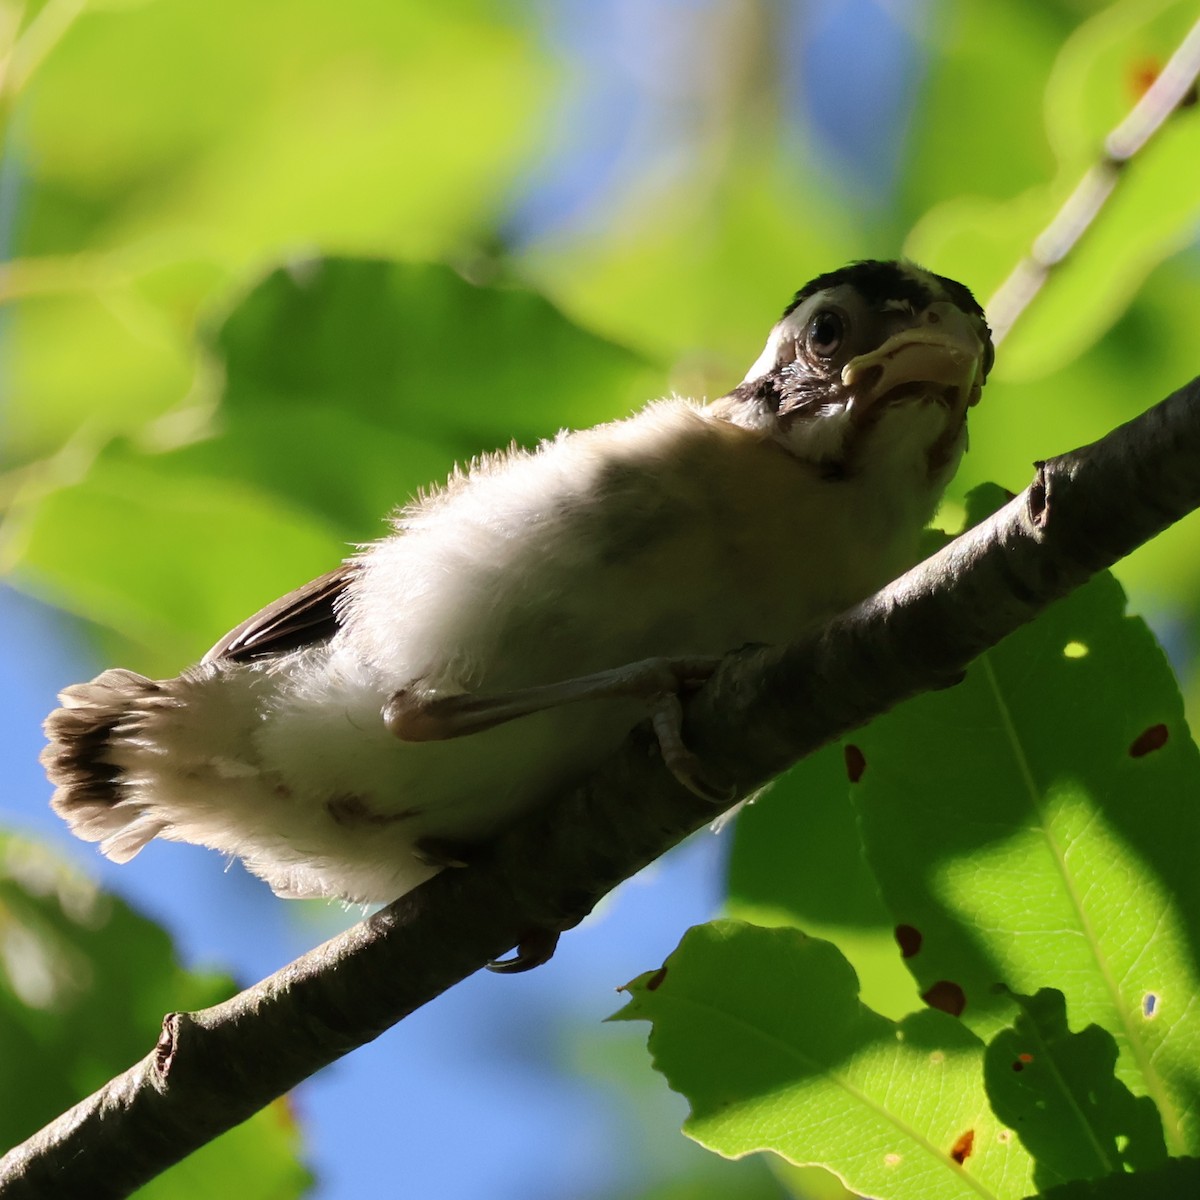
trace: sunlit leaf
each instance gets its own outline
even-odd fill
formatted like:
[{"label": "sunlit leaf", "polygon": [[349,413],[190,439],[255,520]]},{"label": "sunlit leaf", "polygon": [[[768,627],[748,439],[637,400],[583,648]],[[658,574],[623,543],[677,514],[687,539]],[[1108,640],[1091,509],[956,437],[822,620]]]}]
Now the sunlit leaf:
[{"label": "sunlit leaf", "polygon": [[1006,1002],[997,984],[1028,994],[1047,986],[1062,990],[1073,1025],[1101,1024],[1120,1047],[1117,1076],[1137,1096],[1151,1096],[1161,1112],[1168,1149],[1179,1154],[1200,1141],[1200,1016],[1195,1007],[1200,881],[1193,859],[1200,836],[1200,757],[1187,729],[1175,680],[1144,623],[1125,615],[1123,593],[1110,576],[1101,575],[976,661],[959,687],[918,697],[853,737],[866,767],[853,791],[869,860],[895,921],[911,929],[916,950],[905,960],[932,1002],[961,1009],[963,1021],[991,1034]]},{"label": "sunlit leaf", "polygon": [[843,746],[831,745],[800,762],[761,797],[739,813],[731,831],[733,842],[729,857],[727,909],[730,915],[759,924],[792,924],[811,935],[833,940],[858,973],[864,1001],[882,1014],[899,1018],[919,1004],[910,974],[904,969],[890,916],[879,899],[874,878],[863,859],[856,814],[851,803]]},{"label": "sunlit leaf", "polygon": [[860,1003],[854,972],[832,945],[787,928],[765,929],[728,920],[693,928],[660,970],[645,974],[628,986],[632,998],[618,1019],[652,1021],[649,1046],[655,1066],[692,1106],[684,1132],[728,1157],[770,1149],[794,1163],[826,1166],[858,1194],[917,1200],[1022,1195],[1028,1188],[1032,1163],[1015,1138],[990,1112],[982,1085],[983,1045],[960,1023],[940,1012],[922,1011],[895,1024]]}]

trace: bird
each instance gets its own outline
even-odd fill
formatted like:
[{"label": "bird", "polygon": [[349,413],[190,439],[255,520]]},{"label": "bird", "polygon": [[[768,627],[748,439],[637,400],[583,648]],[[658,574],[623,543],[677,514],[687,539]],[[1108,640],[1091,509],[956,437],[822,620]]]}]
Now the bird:
[{"label": "bird", "polygon": [[712,401],[661,397],[627,418],[478,458],[392,515],[390,533],[243,622],[176,678],[157,680],[120,668],[66,688],[45,723],[44,769],[55,788],[51,804],[75,833],[118,862],[128,861],[155,838],[196,843],[240,859],[281,897],[330,897],[353,903],[391,902],[438,872],[471,861],[462,848],[481,845],[597,767],[641,721],[651,719],[666,766],[689,788],[720,803],[725,793],[704,771],[703,748],[683,744],[679,693],[702,684],[721,657],[745,645],[793,640],[869,595],[916,562],[920,538],[967,446],[967,411],[978,402],[995,354],[985,315],[967,286],[906,261],[862,260],[816,277],[795,293],[742,382]]}]

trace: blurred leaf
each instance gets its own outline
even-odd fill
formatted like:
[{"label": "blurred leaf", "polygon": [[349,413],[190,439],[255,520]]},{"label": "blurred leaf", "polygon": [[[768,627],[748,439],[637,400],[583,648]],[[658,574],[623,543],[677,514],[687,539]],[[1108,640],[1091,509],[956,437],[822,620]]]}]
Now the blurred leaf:
[{"label": "blurred leaf", "polygon": [[[102,893],[43,849],[12,835],[0,834],[0,1090],[14,1101],[0,1107],[0,1150],[8,1149],[148,1053],[154,1044],[165,1012],[208,1006],[228,997],[234,989],[229,979],[185,972],[177,965],[167,935],[114,897]],[[146,1200],[199,1200],[235,1187],[239,1196],[277,1200],[302,1195],[310,1178],[296,1158],[298,1134],[285,1102],[279,1101],[161,1176],[136,1194]]]},{"label": "blurred leaf", "polygon": [[327,258],[272,272],[235,308],[215,336],[215,350],[225,362],[227,377],[224,406],[230,420],[264,409],[289,414],[296,402],[319,402],[394,431],[429,438],[472,452],[552,435],[565,425],[580,427],[623,416],[647,398],[653,376],[639,357],[576,326],[537,293],[522,289],[473,286],[444,265]]},{"label": "blurred leaf", "polygon": [[622,1200],[783,1200],[791,1194],[776,1180],[768,1162],[756,1157],[733,1162],[709,1153],[693,1141],[675,1135],[681,1107],[678,1097],[662,1087],[660,1078],[645,1069],[645,1039],[634,1026],[589,1023],[569,1031],[569,1065],[575,1077],[587,1079],[590,1089],[602,1088],[613,1093],[615,1130],[612,1138],[628,1161],[638,1162],[638,1186],[620,1194]]},{"label": "blurred leaf", "polygon": [[[785,1200],[794,1193],[785,1190],[766,1168],[750,1159],[736,1164],[710,1155],[708,1161],[713,1164],[698,1175],[682,1175],[669,1181],[631,1195],[628,1200]],[[816,1197],[806,1196],[804,1200],[816,1200]]]},{"label": "blurred leaf", "polygon": [[868,858],[894,920],[911,928],[915,950],[906,961],[927,994],[957,997],[965,1023],[989,1035],[997,1029],[998,983],[1029,994],[1046,985],[1062,989],[1073,1020],[1109,1029],[1120,1049],[1117,1077],[1137,1095],[1150,1095],[1160,1108],[1168,1147],[1177,1153],[1200,1141],[1200,1015],[1194,1006],[1200,926],[1200,878],[1195,871],[1194,848],[1200,841],[1200,758],[1184,721],[1178,689],[1161,652],[1143,622],[1126,616],[1121,588],[1105,573],[977,660],[954,689],[917,697],[855,736],[866,768],[853,790]]},{"label": "blurred leaf", "polygon": [[4,309],[5,387],[5,434],[0,452],[0,466],[23,462],[51,452],[82,430],[93,444],[156,417],[183,397],[192,379],[194,351],[181,333],[161,321],[160,315],[122,285],[106,285],[31,297]]},{"label": "blurred leaf", "polygon": [[119,631],[139,650],[137,667],[174,673],[255,608],[335,565],[348,551],[328,524],[251,485],[175,473],[168,457],[143,456],[117,445],[96,462],[82,482],[52,491],[24,516],[6,555],[17,582],[73,612]]},{"label": "blurred leaf", "polygon": [[988,1045],[985,1060],[985,1081],[990,1102],[998,1117],[1016,1132],[1037,1163],[1035,1178],[1040,1190],[1072,1179],[1093,1179],[1123,1171],[1140,1171],[1161,1165],[1166,1159],[1161,1122],[1152,1099],[1135,1096],[1113,1076],[1118,1051],[1112,1035],[1095,1024],[1074,1034],[1068,1028],[1064,996],[1056,989],[1043,989],[1032,997],[1013,995],[1019,1010],[1013,1026],[1001,1031]]},{"label": "blurred leaf", "polygon": [[[40,69],[28,98],[23,133],[37,149],[25,251],[34,254],[125,244],[171,231],[230,264],[247,264],[268,248],[314,244],[421,254],[443,252],[492,209],[494,193],[510,179],[538,129],[537,110],[550,75],[511,6],[486,0],[453,0],[436,8],[372,0],[347,0],[334,10],[316,0],[267,0],[250,6],[228,0],[177,0],[167,3],[98,7],[84,13]],[[40,223],[38,188],[70,189],[90,213],[93,230],[85,243],[61,244],[62,221]]]},{"label": "blurred leaf", "polygon": [[[966,280],[985,298],[996,288],[1053,217],[1101,153],[1104,138],[1135,105],[1145,71],[1161,68],[1197,18],[1191,0],[1125,0],[1090,19],[1064,44],[1046,90],[1046,126],[1058,160],[1054,181],[1003,201],[963,194],[933,208],[911,233],[905,252],[935,269]],[[1021,317],[997,362],[997,377],[1011,380],[1036,379],[1074,360],[1120,317],[1152,268],[1192,239],[1200,208],[1200,113],[1188,108],[1175,113],[1119,179],[1100,216],[1071,255],[1059,264],[1034,305]]]},{"label": "blurred leaf", "polygon": [[[1044,84],[1062,40],[1074,20],[1044,3],[995,3],[991,0],[939,0],[919,30],[929,55],[919,106],[910,127],[901,194],[903,208],[914,218],[946,198],[963,195],[1005,197],[1046,177],[1053,162],[1046,140],[1041,100]],[[955,276],[970,282],[970,275]]]},{"label": "blurred leaf", "polygon": [[8,128],[9,156],[23,172],[14,279],[0,280],[0,299],[10,299],[20,345],[8,401],[14,430],[5,455],[16,462],[52,452],[77,422],[93,423],[98,434],[130,430],[183,398],[190,375],[187,346],[201,304],[266,260],[319,247],[332,251],[428,256],[449,254],[490,233],[496,206],[537,138],[550,73],[522,12],[501,0],[459,0],[431,8],[382,0],[347,0],[335,9],[314,0],[272,0],[247,6],[229,0],[87,6],[41,63]]},{"label": "blurred leaf", "polygon": [[729,920],[691,929],[660,970],[646,973],[627,987],[632,998],[616,1019],[652,1021],[649,1045],[655,1066],[692,1106],[684,1132],[729,1158],[770,1149],[794,1163],[826,1166],[857,1193],[909,1200],[1019,1194],[1028,1184],[1033,1163],[989,1111],[982,1084],[983,1046],[961,1023],[929,1009],[894,1023],[866,1008],[859,999],[853,971],[833,946],[790,929],[764,929]]},{"label": "blurred leaf", "polygon": [[[650,202],[612,215],[604,228],[589,229],[587,237],[549,237],[522,254],[522,268],[570,314],[592,328],[657,358],[669,358],[679,363],[672,386],[686,394],[717,396],[734,387],[758,354],[767,334],[794,293],[811,277],[872,249],[834,197],[810,185],[793,170],[781,168],[760,150],[724,163],[720,172],[675,180]],[[756,124],[752,136],[765,139],[769,131]]]}]

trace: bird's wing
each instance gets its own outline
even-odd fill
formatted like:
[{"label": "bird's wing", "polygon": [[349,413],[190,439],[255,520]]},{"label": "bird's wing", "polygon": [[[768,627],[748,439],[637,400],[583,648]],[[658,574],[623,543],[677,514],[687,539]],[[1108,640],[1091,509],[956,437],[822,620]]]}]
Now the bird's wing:
[{"label": "bird's wing", "polygon": [[242,662],[285,652],[329,640],[337,631],[340,625],[338,602],[360,569],[356,562],[348,562],[274,601],[227,633],[203,658],[206,663],[215,661]]}]

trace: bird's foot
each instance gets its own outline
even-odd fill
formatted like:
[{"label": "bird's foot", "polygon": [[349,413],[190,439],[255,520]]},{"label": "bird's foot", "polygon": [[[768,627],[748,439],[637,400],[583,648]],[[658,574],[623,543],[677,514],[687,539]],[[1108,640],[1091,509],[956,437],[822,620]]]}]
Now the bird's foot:
[{"label": "bird's foot", "polygon": [[635,697],[647,705],[665,764],[680,782],[692,792],[713,803],[730,803],[736,790],[709,779],[699,758],[683,744],[681,692],[696,690],[710,677],[721,659],[715,657],[673,658],[659,657],[552,684],[535,686],[489,696],[470,693],[447,696],[430,696],[412,688],[397,690],[382,709],[387,729],[404,741],[444,740],[479,732],[534,713],[580,701]]},{"label": "bird's foot", "polygon": [[468,867],[477,863],[487,854],[489,847],[487,842],[460,840],[462,839],[425,836],[418,839],[412,849],[413,857],[426,866],[441,868],[459,869]]},{"label": "bird's foot", "polygon": [[552,958],[561,935],[561,930],[543,927],[534,927],[525,933],[517,944],[516,952],[511,958],[495,960],[486,964],[488,970],[501,974],[514,974],[526,972],[544,964]]}]

